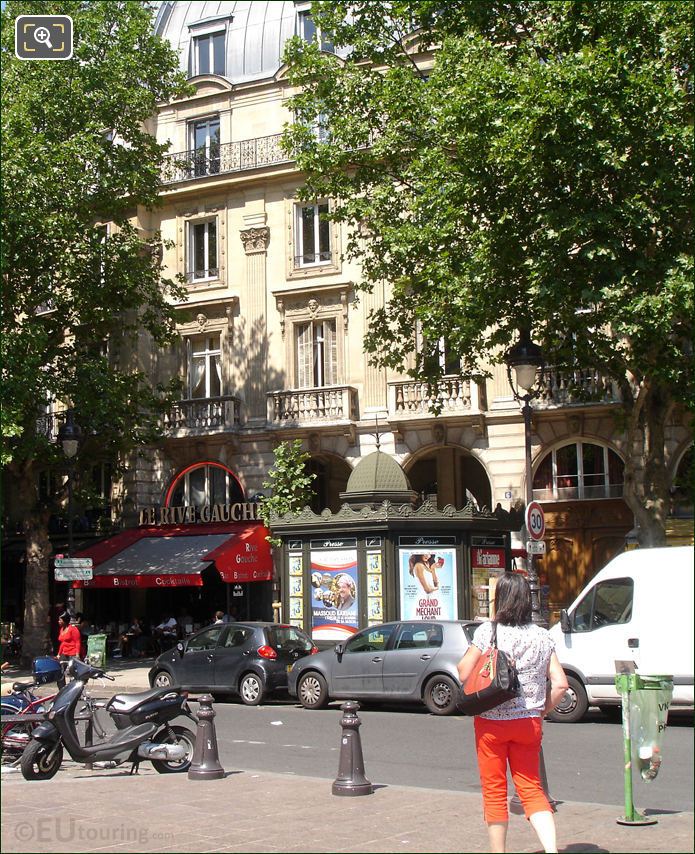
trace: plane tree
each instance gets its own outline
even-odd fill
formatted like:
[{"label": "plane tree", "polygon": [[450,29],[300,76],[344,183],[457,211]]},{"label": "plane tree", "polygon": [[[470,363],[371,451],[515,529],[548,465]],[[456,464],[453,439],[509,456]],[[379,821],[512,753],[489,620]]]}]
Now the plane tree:
[{"label": "plane tree", "polygon": [[[76,486],[86,485],[90,468],[101,461],[113,461],[156,438],[160,413],[167,400],[167,389],[152,388],[148,380],[153,350],[172,340],[176,321],[170,298],[183,298],[181,283],[162,278],[162,246],[158,232],[147,230],[147,212],[157,205],[163,147],[145,127],[158,103],[188,91],[175,52],[152,33],[152,10],[148,4],[125,2],[8,2],[2,12],[2,252],[2,456],[6,501],[10,497],[26,538],[24,635],[23,654],[28,659],[44,651],[49,600],[49,517],[65,510],[66,463],[56,437],[61,411],[71,408],[84,438],[77,460]],[[74,54],[68,61],[21,61],[14,53],[14,19],[21,14],[68,14],[74,21]],[[39,489],[42,472],[52,472],[54,489]]]},{"label": "plane tree", "polygon": [[[436,385],[442,375],[441,342],[460,359],[464,376],[483,377],[524,330],[530,331],[552,365],[589,370],[615,384],[622,405],[617,416],[626,438],[625,498],[638,521],[642,546],[664,543],[668,500],[665,449],[666,425],[692,411],[692,19],[688,6],[677,2],[530,2],[314,2],[311,10],[320,38],[310,42],[294,39],[285,51],[291,83],[297,87],[290,103],[295,119],[285,130],[285,144],[306,176],[303,198],[332,198],[331,218],[349,225],[345,256],[361,263],[360,290],[386,286],[387,304],[372,312],[364,344],[374,364],[402,370],[414,360],[413,376]],[[416,329],[426,343],[414,354]]]}]

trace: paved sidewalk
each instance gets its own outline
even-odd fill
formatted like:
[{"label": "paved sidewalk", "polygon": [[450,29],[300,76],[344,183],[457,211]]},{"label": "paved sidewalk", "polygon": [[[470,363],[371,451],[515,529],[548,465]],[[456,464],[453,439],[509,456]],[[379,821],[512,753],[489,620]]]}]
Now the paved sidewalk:
[{"label": "paved sidewalk", "polygon": [[[2,852],[10,852],[356,852],[486,852],[488,848],[479,795],[412,787],[375,785],[375,794],[358,797],[336,797],[331,792],[332,780],[228,768],[226,778],[214,781],[189,781],[186,775],[160,775],[146,765],[132,778],[123,768],[89,771],[67,762],[56,778],[43,782],[27,782],[16,772],[2,773]],[[559,851],[570,852],[693,852],[693,813],[660,813],[656,826],[626,827],[615,823],[622,809],[604,805],[568,802],[559,805],[557,817]],[[529,824],[521,816],[511,815],[507,850],[532,853],[540,849]]]},{"label": "paved sidewalk", "polygon": [[[108,659],[106,667],[107,674],[114,677],[116,681],[98,680],[90,682],[90,691],[95,696],[110,696],[115,693],[133,693],[149,689],[148,673],[154,662],[153,658],[145,659]],[[2,694],[5,695],[9,690],[13,682],[32,682],[31,670],[14,667],[2,673]],[[55,693],[56,688],[55,684],[43,686],[35,692],[41,696]]]}]

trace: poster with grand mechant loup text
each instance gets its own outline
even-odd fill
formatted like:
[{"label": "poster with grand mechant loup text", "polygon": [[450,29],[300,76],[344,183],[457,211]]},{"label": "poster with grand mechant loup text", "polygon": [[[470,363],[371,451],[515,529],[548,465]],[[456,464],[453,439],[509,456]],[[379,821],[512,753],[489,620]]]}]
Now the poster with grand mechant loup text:
[{"label": "poster with grand mechant loup text", "polygon": [[311,552],[311,592],[312,636],[314,640],[344,640],[356,632],[359,627],[358,606],[358,590],[357,551],[353,550],[324,550]]},{"label": "poster with grand mechant loup text", "polygon": [[426,552],[421,548],[399,548],[400,588],[401,620],[440,620],[457,619],[456,549],[437,546]]}]

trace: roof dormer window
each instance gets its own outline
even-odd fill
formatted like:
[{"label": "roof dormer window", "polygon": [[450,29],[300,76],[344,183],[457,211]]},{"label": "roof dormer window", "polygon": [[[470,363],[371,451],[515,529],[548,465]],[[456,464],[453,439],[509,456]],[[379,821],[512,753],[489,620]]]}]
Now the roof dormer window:
[{"label": "roof dormer window", "polygon": [[210,74],[225,75],[225,35],[224,30],[213,34],[194,37],[193,42],[194,75]]},{"label": "roof dormer window", "polygon": [[322,32],[317,27],[315,22],[312,17],[310,8],[297,9],[297,33],[305,42],[310,43],[314,41],[318,42],[322,51],[329,52],[333,52],[333,45],[328,39],[324,38]]},{"label": "roof dormer window", "polygon": [[226,74],[226,45],[228,25],[231,20],[230,15],[223,18],[209,18],[188,26],[191,36],[191,48],[189,69],[192,76],[211,74],[223,76]]}]

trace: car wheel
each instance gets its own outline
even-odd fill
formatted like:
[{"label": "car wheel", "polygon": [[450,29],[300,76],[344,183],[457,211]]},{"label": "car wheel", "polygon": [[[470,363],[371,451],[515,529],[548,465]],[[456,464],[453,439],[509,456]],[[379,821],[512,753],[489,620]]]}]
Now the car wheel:
[{"label": "car wheel", "polygon": [[297,695],[300,702],[303,707],[309,709],[317,709],[324,708],[328,702],[328,691],[326,682],[323,676],[316,672],[311,671],[300,677],[297,686]]},{"label": "car wheel", "polygon": [[166,671],[160,671],[155,674],[152,684],[156,688],[167,688],[173,686],[173,680],[170,674]]},{"label": "car wheel", "polygon": [[48,744],[33,740],[26,748],[21,758],[20,765],[23,777],[27,780],[48,780],[55,776],[61,765],[63,757],[63,749],[61,744]]},{"label": "car wheel", "polygon": [[439,675],[431,678],[426,684],[423,697],[426,706],[431,713],[439,716],[450,715],[454,713],[456,709],[459,690],[456,683],[452,678],[445,675]]},{"label": "car wheel", "polygon": [[239,686],[239,694],[242,701],[245,705],[256,706],[262,702],[264,695],[264,686],[261,677],[254,673],[247,673],[242,679]]},{"label": "car wheel", "polygon": [[157,735],[154,740],[157,743],[174,744],[182,746],[186,749],[186,755],[183,759],[175,761],[159,760],[152,759],[152,764],[158,773],[178,773],[188,771],[191,765],[195,746],[195,735],[190,729],[179,726],[173,726],[168,728],[172,732],[164,731]]},{"label": "car wheel", "polygon": [[586,692],[581,682],[576,678],[572,676],[568,676],[568,689],[557,707],[548,715],[548,719],[554,722],[565,723],[573,723],[579,721],[585,714],[589,705]]}]

